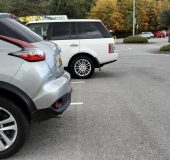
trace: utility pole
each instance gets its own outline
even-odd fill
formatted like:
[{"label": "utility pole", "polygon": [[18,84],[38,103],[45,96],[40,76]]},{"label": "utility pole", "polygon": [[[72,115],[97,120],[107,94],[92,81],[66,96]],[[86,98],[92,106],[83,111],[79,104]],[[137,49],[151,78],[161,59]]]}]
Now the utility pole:
[{"label": "utility pole", "polygon": [[136,10],[136,4],[135,0],[133,0],[133,37],[135,35],[135,31],[136,19],[136,12],[135,14]]}]

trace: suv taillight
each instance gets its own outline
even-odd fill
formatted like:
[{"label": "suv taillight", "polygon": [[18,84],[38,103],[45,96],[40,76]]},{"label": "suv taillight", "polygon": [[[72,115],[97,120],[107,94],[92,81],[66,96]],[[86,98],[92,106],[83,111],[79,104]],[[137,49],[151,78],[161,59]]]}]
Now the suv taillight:
[{"label": "suv taillight", "polygon": [[34,62],[41,61],[45,60],[45,54],[41,49],[37,48],[26,48],[25,50],[13,53],[10,53],[10,55],[18,57],[30,62]]},{"label": "suv taillight", "polygon": [[115,48],[113,43],[109,43],[111,44],[108,44],[108,53],[114,53],[115,49]]}]

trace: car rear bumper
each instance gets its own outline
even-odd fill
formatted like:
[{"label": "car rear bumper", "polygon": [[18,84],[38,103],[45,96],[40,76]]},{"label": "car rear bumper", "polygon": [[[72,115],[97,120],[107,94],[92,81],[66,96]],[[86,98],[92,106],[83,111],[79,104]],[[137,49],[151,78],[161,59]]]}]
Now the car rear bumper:
[{"label": "car rear bumper", "polygon": [[37,122],[39,122],[50,119],[50,118],[54,118],[62,114],[69,106],[71,102],[71,93],[72,89],[70,92],[60,98],[63,102],[62,106],[58,109],[54,109],[53,106],[43,109],[37,110],[37,112],[35,112],[33,116],[32,121]]},{"label": "car rear bumper", "polygon": [[55,102],[65,95],[69,94],[71,91],[71,80],[70,76],[68,72],[64,72],[64,74],[58,78],[56,79],[51,80],[41,87],[38,93],[34,99],[33,100],[34,103],[37,109],[37,110],[44,109],[51,107]]}]

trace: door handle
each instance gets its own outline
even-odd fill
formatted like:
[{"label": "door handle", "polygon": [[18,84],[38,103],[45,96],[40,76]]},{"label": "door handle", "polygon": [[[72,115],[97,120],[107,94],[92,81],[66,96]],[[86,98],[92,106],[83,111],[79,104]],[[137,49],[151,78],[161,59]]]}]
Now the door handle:
[{"label": "door handle", "polygon": [[72,44],[69,46],[74,47],[80,46],[77,44]]}]

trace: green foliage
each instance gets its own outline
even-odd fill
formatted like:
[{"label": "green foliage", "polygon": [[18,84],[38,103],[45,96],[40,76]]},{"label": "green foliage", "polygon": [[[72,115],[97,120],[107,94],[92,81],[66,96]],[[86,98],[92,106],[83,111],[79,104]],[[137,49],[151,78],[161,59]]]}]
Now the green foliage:
[{"label": "green foliage", "polygon": [[10,10],[9,6],[12,1],[13,0],[0,0],[0,12],[3,12],[1,13],[6,12],[10,12]]},{"label": "green foliage", "polygon": [[89,13],[87,18],[101,19],[108,29],[114,30],[115,31],[119,31],[123,30],[124,26],[123,27],[124,21],[123,16],[119,11],[119,7],[117,7],[117,0],[97,0],[94,6],[93,5]]},{"label": "green foliage", "polygon": [[90,10],[92,3],[93,5],[94,0],[78,0],[80,1],[76,0],[53,0],[51,7],[51,13],[57,15],[68,15],[69,18],[84,18],[87,11],[88,12]]},{"label": "green foliage", "polygon": [[162,52],[165,51],[163,52],[168,52],[168,50],[170,54],[170,44],[169,44],[167,45],[166,45],[162,47],[161,47],[160,51]]},{"label": "green foliage", "polygon": [[51,0],[50,0],[47,2],[43,0],[35,0],[37,1],[33,0],[0,0],[0,12],[3,12],[15,14],[16,16],[20,16],[35,15],[37,14],[41,15],[46,13],[45,10],[45,9],[48,10],[49,8],[48,9],[48,4],[49,4]]},{"label": "green foliage", "polygon": [[[133,5],[133,0],[96,0],[96,2],[92,7],[90,11],[89,16],[91,18],[98,18],[102,19],[108,28],[109,29],[114,29],[115,32],[119,31],[118,32],[122,31],[127,32],[132,30],[132,21]],[[136,0],[136,26],[138,26],[138,31],[148,31],[157,30],[161,29],[160,19],[160,12],[164,9],[170,9],[170,1],[164,0]]]},{"label": "green foliage", "polygon": [[[170,13],[170,9],[164,9],[163,11],[162,9],[160,21],[161,25],[168,28],[168,32],[170,33]],[[170,42],[170,35],[169,33],[168,38],[168,42]]]},{"label": "green foliage", "polygon": [[17,16],[21,16],[40,15],[68,15],[69,18],[84,18],[86,13],[90,11],[91,5],[96,1],[94,0],[51,0],[47,0],[49,1],[43,0],[0,0],[0,12],[5,12],[14,14]]},{"label": "green foliage", "polygon": [[[69,18],[97,18],[102,20],[108,29],[112,29],[116,32],[132,32],[132,24],[133,0],[0,0],[0,12],[6,12],[14,14],[17,16],[38,15],[68,15]],[[169,17],[170,17],[170,0],[136,0],[136,17],[137,21],[136,26],[138,26],[138,31],[146,31],[159,30],[170,25]]]},{"label": "green foliage", "polygon": [[138,36],[130,36],[126,38],[123,40],[123,43],[148,43],[148,39],[144,37]]},{"label": "green foliage", "polygon": [[131,30],[133,21],[132,16],[133,8],[132,3],[133,5],[132,0],[118,0],[117,3],[119,9],[119,13],[122,15],[123,21],[123,31],[127,31]]},{"label": "green foliage", "polygon": [[170,9],[166,9],[168,10],[162,10],[161,15],[160,21],[163,26],[170,27]]}]

